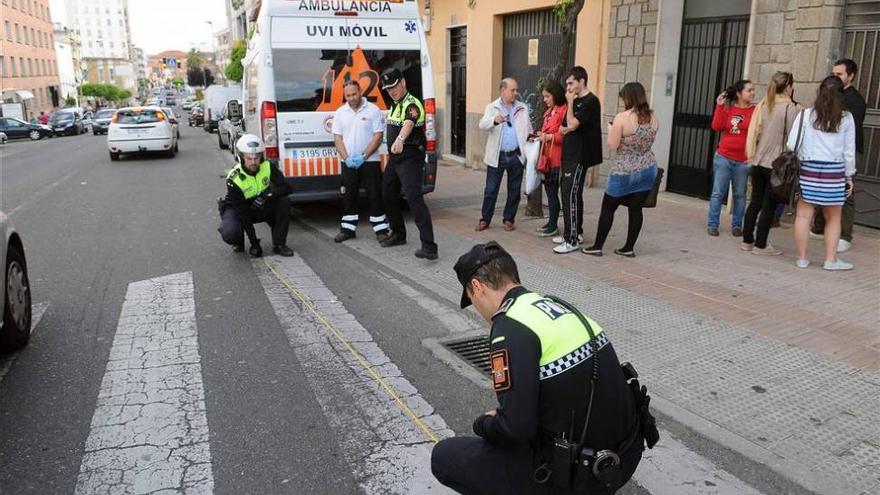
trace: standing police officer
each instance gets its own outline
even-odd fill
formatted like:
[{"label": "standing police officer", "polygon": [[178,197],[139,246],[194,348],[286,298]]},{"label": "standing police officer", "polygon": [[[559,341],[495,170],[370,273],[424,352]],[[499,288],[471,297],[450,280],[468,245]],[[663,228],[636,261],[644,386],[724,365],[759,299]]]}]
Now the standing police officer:
[{"label": "standing police officer", "polygon": [[260,138],[252,134],[245,134],[236,142],[236,148],[240,153],[243,162],[231,170],[227,177],[227,191],[226,198],[220,202],[221,225],[218,229],[225,243],[232,244],[234,252],[242,252],[244,248],[244,232],[250,242],[249,254],[254,257],[262,257],[262,249],[253,224],[265,221],[270,225],[272,232],[273,252],[282,256],[293,256],[294,252],[286,244],[289,225],[290,205],[288,197],[291,191],[280,170],[263,157],[264,148]]},{"label": "standing police officer", "polygon": [[385,209],[392,233],[381,245],[387,247],[406,244],[406,231],[400,203],[401,188],[405,195],[420,233],[421,247],[415,253],[415,257],[432,260],[438,259],[438,247],[434,240],[431,216],[423,197],[422,188],[426,149],[425,122],[425,111],[422,102],[407,91],[406,80],[397,68],[385,70],[381,77],[382,89],[388,92],[394,102],[386,117],[386,141],[389,151],[389,161],[384,171],[382,192],[385,205]]},{"label": "standing police officer", "polygon": [[476,418],[472,428],[477,437],[454,437],[439,442],[432,452],[432,472],[441,483],[463,494],[554,494],[613,493],[630,479],[640,460],[646,439],[650,448],[658,439],[653,417],[649,414],[646,390],[639,387],[631,365],[621,366],[609,339],[600,326],[563,301],[522,288],[514,259],[495,241],[477,245],[458,259],[454,268],[463,288],[461,308],[473,304],[486,321],[491,321],[490,354],[492,381],[500,406]]}]

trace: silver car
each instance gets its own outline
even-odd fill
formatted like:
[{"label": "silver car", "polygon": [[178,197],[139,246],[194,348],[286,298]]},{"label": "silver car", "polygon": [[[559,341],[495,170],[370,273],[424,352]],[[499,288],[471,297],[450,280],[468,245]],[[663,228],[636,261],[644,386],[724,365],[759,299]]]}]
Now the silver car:
[{"label": "silver car", "polygon": [[32,301],[23,244],[20,237],[6,214],[0,211],[0,230],[3,242],[0,246],[0,257],[5,267],[5,283],[0,286],[0,292],[3,302],[3,317],[0,325],[0,352],[8,352],[26,346],[31,334]]}]

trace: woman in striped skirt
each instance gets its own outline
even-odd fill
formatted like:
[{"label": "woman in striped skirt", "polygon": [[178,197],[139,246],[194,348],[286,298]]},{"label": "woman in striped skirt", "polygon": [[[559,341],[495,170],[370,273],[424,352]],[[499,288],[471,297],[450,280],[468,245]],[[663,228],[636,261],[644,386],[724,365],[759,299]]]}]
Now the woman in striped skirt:
[{"label": "woman in striped skirt", "polygon": [[[846,111],[842,94],[843,84],[836,76],[829,76],[822,81],[813,107],[805,110],[799,115],[789,134],[787,145],[789,149],[796,149],[801,163],[799,182],[801,194],[798,202],[794,233],[798,253],[797,266],[804,269],[810,264],[807,254],[810,227],[816,207],[821,207],[826,220],[824,236],[826,256],[823,269],[832,271],[853,269],[853,265],[837,258],[837,246],[841,228],[841,207],[852,192],[852,177],[855,173],[855,128],[853,116]],[[798,144],[799,128],[802,138]]]}]

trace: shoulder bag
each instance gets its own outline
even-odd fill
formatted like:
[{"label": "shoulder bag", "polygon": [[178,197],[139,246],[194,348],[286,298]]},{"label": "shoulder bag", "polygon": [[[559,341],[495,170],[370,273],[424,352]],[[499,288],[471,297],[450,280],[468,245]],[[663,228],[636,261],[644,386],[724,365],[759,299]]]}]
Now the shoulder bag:
[{"label": "shoulder bag", "polygon": [[[794,150],[789,151],[787,150],[783,151],[771,164],[770,185],[772,196],[778,201],[783,202],[787,202],[791,197],[798,181],[800,169],[800,161],[798,157],[798,152],[801,142],[804,121],[806,118],[806,109],[800,113],[800,121]],[[785,118],[783,130],[783,148],[784,150],[787,134],[785,130],[787,127],[787,115],[788,109],[786,108]]]}]

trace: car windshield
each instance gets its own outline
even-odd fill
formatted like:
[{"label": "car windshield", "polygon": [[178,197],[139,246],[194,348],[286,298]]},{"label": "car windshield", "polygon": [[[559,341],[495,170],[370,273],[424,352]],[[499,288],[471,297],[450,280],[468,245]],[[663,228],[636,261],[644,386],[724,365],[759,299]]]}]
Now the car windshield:
[{"label": "car windshield", "polygon": [[50,120],[53,122],[66,122],[74,120],[74,114],[70,112],[56,112],[51,116]]},{"label": "car windshield", "polygon": [[159,116],[160,111],[151,109],[131,109],[129,110],[121,110],[117,112],[118,120],[118,124],[137,124],[154,123],[160,121]]},{"label": "car windshield", "polygon": [[102,110],[98,112],[95,116],[96,119],[107,119],[112,118],[112,117],[115,112],[115,110],[110,109],[112,110]]}]

